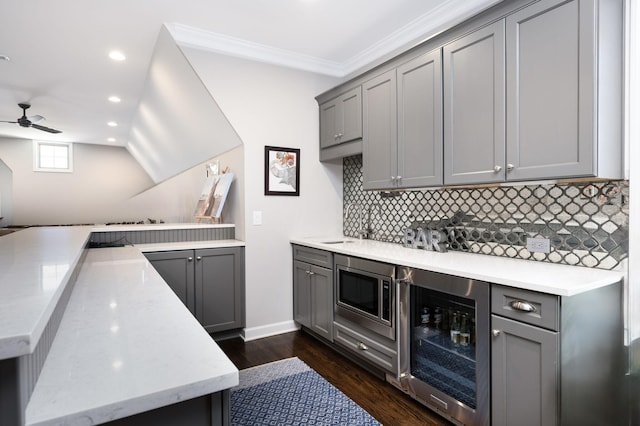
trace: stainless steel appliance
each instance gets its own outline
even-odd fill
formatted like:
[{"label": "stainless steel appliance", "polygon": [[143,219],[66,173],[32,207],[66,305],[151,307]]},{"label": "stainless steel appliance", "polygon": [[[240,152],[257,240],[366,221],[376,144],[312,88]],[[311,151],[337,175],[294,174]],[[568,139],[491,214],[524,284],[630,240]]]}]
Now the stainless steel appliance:
[{"label": "stainless steel appliance", "polygon": [[342,317],[369,330],[392,340],[396,341],[395,298],[395,266],[379,262],[336,254],[334,258],[336,285],[334,314],[337,322]]},{"label": "stainless steel appliance", "polygon": [[398,272],[399,304],[399,338],[400,368],[398,377],[389,381],[425,405],[435,410],[456,423],[468,425],[490,425],[490,353],[489,342],[490,306],[490,283],[410,268],[400,268]]}]

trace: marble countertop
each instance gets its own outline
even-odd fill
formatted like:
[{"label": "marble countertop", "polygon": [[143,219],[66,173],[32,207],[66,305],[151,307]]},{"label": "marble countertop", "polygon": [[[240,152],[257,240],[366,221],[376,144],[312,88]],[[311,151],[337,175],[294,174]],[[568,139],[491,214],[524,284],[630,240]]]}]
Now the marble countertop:
[{"label": "marble countertop", "polygon": [[236,368],[149,263],[137,247],[123,247],[89,250],[69,301],[59,329],[26,410],[26,425],[97,424],[233,387],[238,384],[238,372]]},{"label": "marble countertop", "polygon": [[[49,227],[31,227],[0,237],[0,360],[22,356],[33,352],[47,323],[58,303],[73,271],[81,257],[92,232],[146,229],[154,228],[173,229],[207,227],[231,227],[235,225],[187,224],[162,224],[158,225],[126,225],[98,227],[91,226]],[[152,251],[175,250],[186,248],[208,248],[238,246],[244,246],[245,242],[234,240],[220,240],[177,243],[144,244],[136,247],[138,251]]]},{"label": "marble countertop", "polygon": [[[562,296],[570,296],[618,282],[624,278],[623,272],[556,264],[545,262],[515,259],[486,255],[451,251],[443,253],[407,248],[397,244],[368,240],[360,240],[348,237],[338,236],[336,237],[312,237],[290,239],[292,243],[351,256],[361,257],[388,263],[480,280],[503,285]],[[349,241],[344,243],[326,243],[338,241]]]},{"label": "marble countertop", "polygon": [[57,304],[90,236],[91,227],[46,227],[28,228],[0,237],[0,360],[32,353],[47,323]]}]

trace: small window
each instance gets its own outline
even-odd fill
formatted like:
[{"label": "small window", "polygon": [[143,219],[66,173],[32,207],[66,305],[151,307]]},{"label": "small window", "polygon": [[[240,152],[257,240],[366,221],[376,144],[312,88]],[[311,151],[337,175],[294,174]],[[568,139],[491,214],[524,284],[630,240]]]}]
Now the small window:
[{"label": "small window", "polygon": [[73,172],[73,147],[71,143],[57,142],[46,142],[34,141],[34,171],[49,172]]}]

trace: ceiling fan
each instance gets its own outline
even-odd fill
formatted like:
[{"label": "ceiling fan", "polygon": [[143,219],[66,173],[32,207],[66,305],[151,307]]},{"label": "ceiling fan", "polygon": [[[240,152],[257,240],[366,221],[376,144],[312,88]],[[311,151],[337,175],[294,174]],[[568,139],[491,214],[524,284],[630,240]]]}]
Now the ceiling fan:
[{"label": "ceiling fan", "polygon": [[30,104],[22,103],[17,104],[23,111],[23,115],[15,121],[0,121],[0,122],[18,124],[22,127],[26,128],[30,127],[47,132],[52,133],[60,133],[62,131],[40,125],[33,123],[44,119],[44,117],[37,115],[29,117],[26,116],[26,110],[32,106]]}]

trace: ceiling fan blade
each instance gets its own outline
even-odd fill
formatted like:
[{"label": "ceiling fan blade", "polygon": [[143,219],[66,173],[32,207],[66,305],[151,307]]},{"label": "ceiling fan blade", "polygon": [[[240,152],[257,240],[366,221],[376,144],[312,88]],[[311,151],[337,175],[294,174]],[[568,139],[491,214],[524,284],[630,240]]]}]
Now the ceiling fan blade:
[{"label": "ceiling fan blade", "polygon": [[40,130],[45,131],[51,133],[63,133],[59,130],[58,130],[43,126],[35,124],[31,124],[31,127]]},{"label": "ceiling fan blade", "polygon": [[18,122],[16,121],[0,121],[2,123],[7,123],[18,124]]},{"label": "ceiling fan blade", "polygon": [[29,120],[33,123],[40,122],[38,121],[46,120],[45,117],[44,117],[40,115],[32,115],[34,116],[29,116],[28,119]]}]

